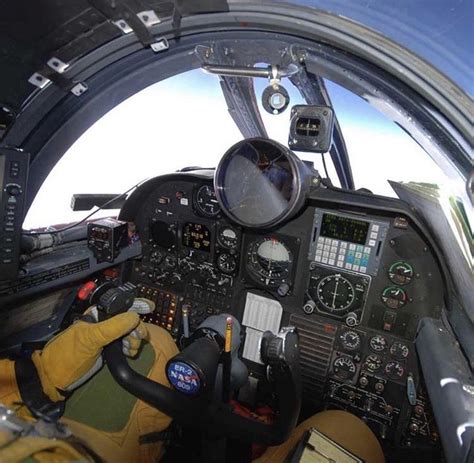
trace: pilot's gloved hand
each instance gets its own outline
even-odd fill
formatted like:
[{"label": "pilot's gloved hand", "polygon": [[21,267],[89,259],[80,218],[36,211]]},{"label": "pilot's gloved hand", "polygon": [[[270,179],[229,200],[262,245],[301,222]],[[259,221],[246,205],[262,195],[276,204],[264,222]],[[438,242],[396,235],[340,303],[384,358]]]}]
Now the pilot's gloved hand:
[{"label": "pilot's gloved hand", "polygon": [[[122,348],[124,354],[129,357],[135,357],[138,353],[142,340],[148,337],[146,331],[145,325],[141,322],[140,329],[136,329],[129,333],[129,335],[123,338],[122,343],[123,347]],[[154,302],[145,298],[135,298],[132,306],[127,312],[135,312],[141,315],[152,313],[155,310],[156,306]],[[98,310],[96,306],[92,306],[84,313],[84,320],[90,319],[93,322],[97,322],[99,318]]]},{"label": "pilot's gloved hand", "polygon": [[105,321],[97,323],[90,323],[80,320],[48,342],[42,351],[33,352],[32,358],[40,379],[43,390],[52,401],[59,401],[64,399],[67,392],[71,391],[82,384],[102,367],[102,348],[113,341],[128,334],[128,340],[124,342],[126,352],[132,355],[138,351],[141,340],[147,338],[148,334],[145,324],[141,322],[137,313],[133,312],[127,312],[113,317]]}]

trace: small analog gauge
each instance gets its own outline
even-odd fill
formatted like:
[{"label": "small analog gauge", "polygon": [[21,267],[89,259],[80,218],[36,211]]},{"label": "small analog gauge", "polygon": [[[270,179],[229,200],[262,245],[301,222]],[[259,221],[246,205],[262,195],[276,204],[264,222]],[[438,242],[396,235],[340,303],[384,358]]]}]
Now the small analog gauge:
[{"label": "small analog gauge", "polygon": [[403,261],[398,261],[393,263],[390,267],[388,271],[388,276],[390,280],[394,283],[398,285],[405,285],[410,283],[414,275],[413,267],[409,264]]},{"label": "small analog gauge", "polygon": [[236,249],[238,244],[238,237],[237,233],[233,228],[226,226],[219,229],[218,235],[218,239],[220,244],[224,247],[230,250]]},{"label": "small analog gauge", "polygon": [[320,303],[330,312],[338,315],[347,313],[355,298],[355,291],[354,287],[350,281],[339,274],[332,274],[321,279],[317,287],[317,297]]},{"label": "small analog gauge", "polygon": [[226,273],[233,273],[237,267],[237,262],[234,256],[231,255],[226,253],[220,253],[217,259],[217,266],[221,272]]},{"label": "small analog gauge", "polygon": [[379,355],[373,354],[369,354],[366,358],[364,365],[365,369],[366,369],[371,372],[375,372],[379,370],[382,366],[382,359]]},{"label": "small analog gauge", "polygon": [[213,187],[209,185],[202,185],[198,190],[196,194],[196,202],[195,200],[196,207],[201,214],[208,217],[213,217],[217,216],[220,212],[220,208],[216,196],[215,191]]},{"label": "small analog gauge", "polygon": [[171,269],[176,267],[177,263],[177,261],[176,257],[172,254],[169,254],[165,256],[164,262],[166,266],[167,267]]},{"label": "small analog gauge", "polygon": [[395,379],[400,379],[403,377],[405,370],[404,368],[399,362],[395,361],[389,361],[385,367],[385,372],[390,378]]},{"label": "small analog gauge", "polygon": [[342,379],[351,379],[354,375],[356,371],[356,366],[352,359],[348,357],[341,356],[336,359],[333,364],[333,368],[334,374],[338,377]]},{"label": "small analog gauge", "polygon": [[347,350],[351,351],[359,349],[359,348],[361,344],[361,340],[360,336],[357,332],[350,330],[352,331],[346,331],[340,335],[340,339],[345,350]]},{"label": "small analog gauge", "polygon": [[164,256],[163,253],[158,250],[155,250],[151,253],[150,258],[150,262],[155,265],[157,265],[161,263],[163,259]]},{"label": "small analog gauge", "polygon": [[370,340],[369,344],[371,349],[376,352],[383,352],[387,347],[387,343],[386,339],[382,336],[381,335],[377,335],[373,337]]},{"label": "small analog gauge", "polygon": [[180,273],[183,276],[189,274],[193,269],[193,268],[189,259],[181,259],[178,264]]},{"label": "small analog gauge", "polygon": [[392,286],[384,289],[381,299],[386,306],[392,309],[398,309],[402,307],[407,303],[408,299],[407,292],[403,289],[398,287]]},{"label": "small analog gauge", "polygon": [[397,341],[395,342],[394,342],[390,348],[390,352],[395,358],[400,359],[405,359],[408,357],[409,353],[409,349],[407,345],[401,342]]}]

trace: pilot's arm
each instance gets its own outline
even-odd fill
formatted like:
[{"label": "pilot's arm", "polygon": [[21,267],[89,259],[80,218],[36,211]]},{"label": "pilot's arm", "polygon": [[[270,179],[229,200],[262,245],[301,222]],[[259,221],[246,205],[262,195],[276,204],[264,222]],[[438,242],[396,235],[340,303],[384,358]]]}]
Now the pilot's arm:
[{"label": "pilot's arm", "polygon": [[[50,413],[68,397],[74,389],[80,388],[66,403],[66,412],[62,421],[72,430],[74,437],[82,440],[91,451],[106,461],[117,461],[117,456],[125,457],[124,461],[147,461],[147,454],[156,454],[157,449],[141,449],[139,440],[141,435],[161,431],[169,425],[171,420],[160,412],[133,398],[112,382],[107,370],[103,369],[91,381],[87,382],[100,368],[102,348],[113,341],[127,335],[123,343],[125,353],[133,357],[138,351],[142,339],[148,339],[147,349],[152,352],[146,355],[152,361],[148,373],[156,381],[167,384],[164,374],[164,366],[169,358],[177,353],[176,345],[166,331],[151,325],[145,325],[134,312],[128,312],[99,323],[77,322],[48,342],[41,351],[35,351],[30,359],[16,361],[0,360],[0,403],[16,412],[17,416],[33,421],[32,417]],[[17,438],[0,425],[0,461],[5,462],[22,460],[33,455],[37,461],[92,461],[87,455],[78,460],[78,455],[84,453],[82,448],[61,439],[51,440],[39,437]],[[115,411],[123,409],[129,412],[127,416],[122,413],[123,426],[119,429],[104,428],[104,417],[113,421]],[[111,403],[116,396],[116,403],[101,409],[101,404]],[[125,401],[133,400],[133,406],[126,408]],[[72,410],[68,410],[69,400],[72,404]]]}]

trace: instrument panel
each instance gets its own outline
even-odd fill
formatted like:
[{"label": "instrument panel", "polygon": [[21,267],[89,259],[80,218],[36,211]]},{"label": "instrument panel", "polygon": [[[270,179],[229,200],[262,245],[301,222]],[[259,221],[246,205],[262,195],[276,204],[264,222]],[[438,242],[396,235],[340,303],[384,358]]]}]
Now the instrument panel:
[{"label": "instrument panel", "polygon": [[[421,419],[429,412],[418,413],[422,402],[423,410],[430,408],[425,396],[421,399],[422,380],[415,350],[414,341],[419,320],[425,316],[439,318],[443,302],[443,281],[434,256],[424,237],[406,213],[351,204],[351,192],[339,193],[337,200],[330,201],[330,190],[322,199],[316,191],[295,218],[270,229],[245,228],[228,218],[220,207],[214,188],[212,174],[187,172],[155,179],[147,194],[141,197],[133,219],[142,243],[142,257],[133,261],[128,279],[138,286],[141,295],[154,299],[159,309],[146,320],[164,327],[177,339],[182,333],[182,312],[188,314],[190,331],[194,329],[209,315],[227,312],[242,320],[246,294],[250,291],[278,301],[283,309],[282,326],[291,324],[297,327],[300,337],[301,361],[305,403],[316,408],[345,408],[364,418],[381,438],[394,442],[410,442],[420,438],[429,443],[437,441],[435,429],[420,437]],[[264,377],[261,365],[248,361],[248,365],[255,378]],[[432,416],[427,421],[433,429]]]}]

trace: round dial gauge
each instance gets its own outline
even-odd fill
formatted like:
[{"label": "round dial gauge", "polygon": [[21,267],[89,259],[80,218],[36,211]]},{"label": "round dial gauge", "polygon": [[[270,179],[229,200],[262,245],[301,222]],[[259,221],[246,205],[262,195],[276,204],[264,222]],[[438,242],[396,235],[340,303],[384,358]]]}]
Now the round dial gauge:
[{"label": "round dial gauge", "polygon": [[409,353],[409,349],[407,345],[401,342],[397,341],[398,342],[394,342],[390,348],[390,353],[395,357],[399,359],[405,359],[408,357]]},{"label": "round dial gauge", "polygon": [[175,268],[177,263],[177,260],[175,256],[171,254],[167,254],[164,260],[166,267],[171,268]]},{"label": "round dial gauge", "polygon": [[395,379],[401,379],[403,376],[405,371],[404,368],[399,362],[395,361],[389,361],[385,367],[385,372],[390,378]]},{"label": "round dial gauge", "polygon": [[334,374],[340,378],[345,379],[349,379],[353,377],[356,371],[356,366],[352,359],[348,357],[342,357],[337,358],[334,362],[333,367]]},{"label": "round dial gauge", "polygon": [[388,271],[388,276],[390,280],[394,283],[398,285],[405,285],[411,282],[414,275],[413,267],[409,264],[403,261],[393,262]]},{"label": "round dial gauge", "polygon": [[288,247],[281,241],[274,237],[266,237],[252,243],[249,249],[248,256],[248,269],[253,276],[257,277],[259,281],[264,283],[268,286],[272,286],[277,285],[284,281],[288,278],[292,262],[292,254]]},{"label": "round dial gauge", "polygon": [[392,309],[398,309],[402,307],[407,303],[408,299],[407,294],[404,289],[395,286],[391,286],[384,289],[381,299],[386,306]]},{"label": "round dial gauge", "polygon": [[226,253],[222,253],[218,256],[217,261],[217,268],[224,273],[233,273],[237,267],[237,262],[234,256],[231,255]]},{"label": "round dial gauge", "polygon": [[347,350],[351,351],[356,350],[360,347],[361,343],[361,339],[359,334],[357,332],[353,331],[345,331],[344,333],[340,335],[340,337],[343,347]]},{"label": "round dial gauge", "polygon": [[196,194],[196,202],[195,200],[196,207],[201,214],[208,217],[213,217],[217,216],[220,212],[220,208],[216,196],[215,192],[212,186],[206,185],[202,185],[198,190]]},{"label": "round dial gauge", "polygon": [[384,337],[380,335],[373,336],[370,340],[369,344],[371,349],[376,352],[382,352],[386,349],[387,345],[387,341]]},{"label": "round dial gauge", "polygon": [[373,354],[369,354],[371,355],[368,355],[365,361],[364,366],[368,371],[374,372],[378,370],[382,367],[382,359],[379,355]]},{"label": "round dial gauge", "polygon": [[322,305],[332,313],[340,315],[346,313],[353,302],[355,298],[355,290],[351,282],[339,274],[334,274],[322,278],[318,284],[316,294],[319,301]]},{"label": "round dial gauge", "polygon": [[155,265],[160,264],[162,261],[164,256],[163,253],[158,250],[155,250],[151,253],[150,258],[150,262]]},{"label": "round dial gauge", "polygon": [[219,229],[218,238],[220,244],[224,247],[231,250],[237,248],[238,242],[238,236],[236,231],[230,227],[226,226]]}]

